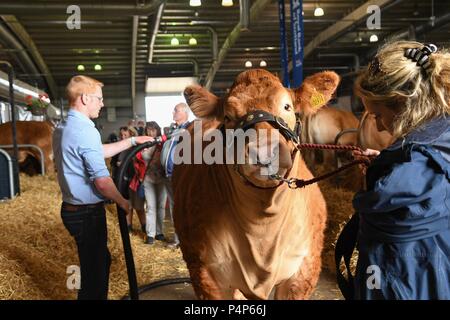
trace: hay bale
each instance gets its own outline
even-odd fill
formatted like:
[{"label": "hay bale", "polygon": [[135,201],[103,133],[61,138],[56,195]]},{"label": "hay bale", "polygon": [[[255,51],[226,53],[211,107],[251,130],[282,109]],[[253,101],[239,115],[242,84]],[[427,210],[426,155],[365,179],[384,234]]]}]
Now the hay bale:
[{"label": "hay bale", "polygon": [[[63,225],[60,216],[61,195],[55,176],[39,176],[31,177],[21,174],[21,196],[11,201],[0,203],[2,217],[0,227],[0,299],[76,299],[76,291],[67,289],[66,284],[68,275],[66,271],[68,266],[79,264],[75,242]],[[189,276],[180,251],[166,248],[160,243],[150,246],[143,244],[143,234],[139,233],[131,237],[139,286],[162,278],[183,277]],[[107,206],[107,215],[109,246],[112,258],[109,298],[114,299],[119,299],[128,293],[128,283],[122,245],[115,206]]]}]

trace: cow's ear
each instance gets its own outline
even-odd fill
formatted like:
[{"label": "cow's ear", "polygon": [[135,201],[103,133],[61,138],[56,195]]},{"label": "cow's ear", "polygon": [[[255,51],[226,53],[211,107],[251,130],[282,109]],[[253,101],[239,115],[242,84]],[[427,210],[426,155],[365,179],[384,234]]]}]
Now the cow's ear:
[{"label": "cow's ear", "polygon": [[194,114],[198,118],[210,118],[218,116],[220,103],[220,99],[206,89],[200,86],[196,85],[192,85],[185,88],[184,92],[184,96],[190,108]]},{"label": "cow's ear", "polygon": [[305,79],[300,87],[294,90],[295,96],[295,104],[296,112],[306,114],[310,114],[314,113],[322,107],[326,105],[331,98],[337,87],[340,81],[339,75],[332,71],[324,71],[310,76]]}]

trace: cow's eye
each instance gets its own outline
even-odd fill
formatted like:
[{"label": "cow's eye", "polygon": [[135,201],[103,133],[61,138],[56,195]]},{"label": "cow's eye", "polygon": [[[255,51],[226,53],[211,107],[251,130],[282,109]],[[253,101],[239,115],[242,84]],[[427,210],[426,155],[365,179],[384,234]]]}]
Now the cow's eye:
[{"label": "cow's eye", "polygon": [[286,104],[285,103],[284,108],[286,111],[291,111],[292,110],[292,106],[288,104]]}]

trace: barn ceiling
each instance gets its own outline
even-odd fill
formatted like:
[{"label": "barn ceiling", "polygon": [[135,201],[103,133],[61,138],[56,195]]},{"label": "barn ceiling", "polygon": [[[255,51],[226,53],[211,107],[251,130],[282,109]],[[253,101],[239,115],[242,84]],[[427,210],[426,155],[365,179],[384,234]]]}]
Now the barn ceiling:
[{"label": "barn ceiling", "polygon": [[[75,0],[81,9],[81,29],[69,30],[65,22],[69,16],[65,11],[74,1],[2,0],[0,4],[0,60],[8,60],[13,64],[19,79],[46,90],[54,98],[64,97],[64,85],[74,74],[81,73],[90,75],[105,83],[105,96],[110,99],[106,106],[131,107],[134,92],[143,92],[146,77],[197,75],[203,85],[211,81],[211,89],[218,94],[224,94],[238,74],[247,68],[243,65],[249,59],[256,68],[264,60],[269,71],[280,74],[280,48],[278,10],[278,0],[250,0],[252,17],[248,31],[242,31],[237,27],[240,15],[239,1],[235,0],[232,7],[223,7],[220,0],[203,0],[201,7],[191,7],[188,0],[99,0]],[[311,1],[303,0],[306,55],[304,66],[305,75],[326,69],[334,70],[349,79],[350,83],[356,67],[367,65],[367,59],[382,42],[393,36],[405,39],[414,37],[420,41],[433,42],[440,46],[450,46],[450,6],[447,0],[408,1],[404,0],[353,1],[345,0]],[[381,30],[368,30],[366,26],[366,16],[359,14],[361,5],[366,7],[372,3],[381,3]],[[326,13],[321,17],[315,17],[313,12],[318,3]],[[286,21],[290,20],[289,1],[286,1]],[[372,33],[378,36],[379,42],[368,42]],[[180,41],[178,45],[170,44],[174,36]],[[188,44],[191,37],[196,39],[197,45]],[[101,71],[94,71],[95,64],[103,66]],[[79,64],[84,65],[85,71],[76,71]],[[235,39],[228,49],[226,40]],[[290,38],[289,24],[286,29]]]}]

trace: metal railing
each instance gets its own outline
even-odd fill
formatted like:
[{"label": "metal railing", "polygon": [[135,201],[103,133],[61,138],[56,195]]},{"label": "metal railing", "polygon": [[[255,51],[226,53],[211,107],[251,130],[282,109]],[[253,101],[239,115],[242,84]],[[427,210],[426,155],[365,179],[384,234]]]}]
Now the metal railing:
[{"label": "metal railing", "polygon": [[14,192],[14,177],[13,166],[11,157],[5,150],[1,149],[0,150],[0,154],[3,154],[6,158],[8,162],[9,176],[9,181],[10,195],[10,199],[13,199],[15,195]]},{"label": "metal railing", "polygon": [[[20,148],[33,148],[39,151],[40,155],[41,173],[41,175],[45,175],[45,168],[44,153],[41,148],[36,145],[30,144],[17,144],[17,147]],[[14,148],[14,146],[12,145],[0,145],[0,148],[9,149]]]}]

